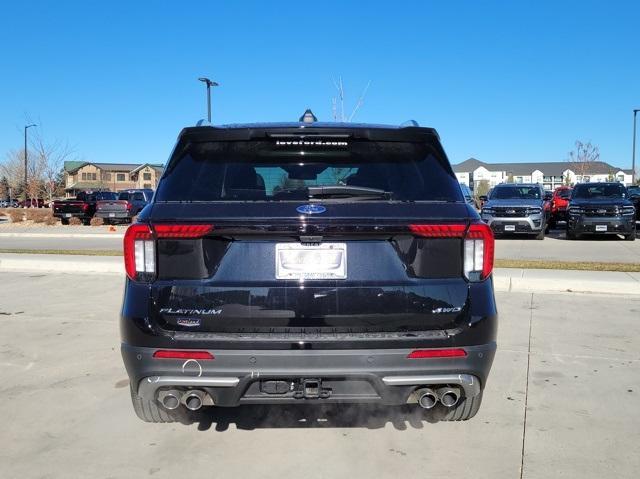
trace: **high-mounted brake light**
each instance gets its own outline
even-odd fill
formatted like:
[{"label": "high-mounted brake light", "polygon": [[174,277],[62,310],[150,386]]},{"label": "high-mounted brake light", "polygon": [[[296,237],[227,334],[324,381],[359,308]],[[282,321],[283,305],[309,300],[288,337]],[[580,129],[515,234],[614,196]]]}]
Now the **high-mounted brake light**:
[{"label": "high-mounted brake light", "polygon": [[158,350],[154,352],[153,357],[157,359],[184,359],[207,360],[213,360],[214,356],[210,353],[206,351],[195,351],[173,350]]},{"label": "high-mounted brake light", "polygon": [[432,238],[459,238],[464,239],[463,260],[463,268],[465,277],[471,281],[480,281],[486,279],[492,272],[494,261],[494,239],[493,232],[487,224],[482,223],[468,225],[462,224],[409,224],[409,230],[418,236]]},{"label": "high-mounted brake light", "polygon": [[467,354],[465,350],[460,348],[452,348],[448,349],[437,349],[415,350],[410,353],[407,357],[407,359],[419,359],[442,358],[465,357]]}]

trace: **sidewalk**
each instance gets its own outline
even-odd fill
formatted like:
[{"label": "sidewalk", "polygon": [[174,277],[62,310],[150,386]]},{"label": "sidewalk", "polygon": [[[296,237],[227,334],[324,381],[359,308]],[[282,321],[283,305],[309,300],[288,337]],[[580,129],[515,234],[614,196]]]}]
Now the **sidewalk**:
[{"label": "sidewalk", "polygon": [[[544,270],[508,268],[496,268],[493,275],[496,292],[571,292],[634,295],[640,295],[640,273],[607,272],[560,270]],[[0,254],[0,272],[20,271],[26,272],[90,273],[124,275],[123,257],[22,254]]]}]

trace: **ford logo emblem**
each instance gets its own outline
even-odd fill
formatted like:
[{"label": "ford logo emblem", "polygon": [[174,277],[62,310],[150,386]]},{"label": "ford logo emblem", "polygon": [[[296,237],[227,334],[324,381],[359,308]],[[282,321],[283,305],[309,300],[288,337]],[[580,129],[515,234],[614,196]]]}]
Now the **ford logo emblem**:
[{"label": "ford logo emblem", "polygon": [[312,204],[308,204],[306,205],[302,205],[296,208],[296,211],[302,214],[312,215],[313,214],[320,214],[325,212],[326,208],[325,207],[321,205]]}]

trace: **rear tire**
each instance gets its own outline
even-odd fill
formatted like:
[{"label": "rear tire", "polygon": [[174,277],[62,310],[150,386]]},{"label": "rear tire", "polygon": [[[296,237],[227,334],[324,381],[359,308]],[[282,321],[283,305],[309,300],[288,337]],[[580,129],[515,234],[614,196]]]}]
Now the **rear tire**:
[{"label": "rear tire", "polygon": [[481,405],[483,392],[481,391],[479,394],[471,398],[462,398],[460,402],[455,407],[449,408],[445,408],[444,414],[438,418],[442,421],[465,421],[474,417],[477,413]]},{"label": "rear tire", "polygon": [[535,239],[538,240],[544,240],[545,238],[545,229],[542,229],[537,235],[536,233]]},{"label": "rear tire", "polygon": [[569,240],[574,240],[578,239],[578,238],[577,234],[567,227],[566,234],[566,239]]},{"label": "rear tire", "polygon": [[634,230],[631,234],[627,235],[624,236],[625,240],[628,241],[635,241],[637,232]]},{"label": "rear tire", "polygon": [[69,220],[64,218],[61,218],[61,224],[63,225],[67,225],[69,224]]},{"label": "rear tire", "polygon": [[130,385],[131,398],[133,407],[136,414],[142,421],[152,423],[171,423],[177,421],[176,415],[165,409],[156,401],[150,401],[140,397]]}]

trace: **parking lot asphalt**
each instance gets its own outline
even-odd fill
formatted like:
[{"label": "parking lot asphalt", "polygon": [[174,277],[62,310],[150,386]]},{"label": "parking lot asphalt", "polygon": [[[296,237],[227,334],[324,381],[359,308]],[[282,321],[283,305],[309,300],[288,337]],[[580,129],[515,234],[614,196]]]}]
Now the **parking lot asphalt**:
[{"label": "parking lot asphalt", "polygon": [[628,242],[615,235],[601,236],[590,235],[578,240],[566,240],[565,231],[560,229],[554,229],[547,235],[543,241],[536,240],[532,237],[524,237],[517,235],[501,237],[496,240],[496,249],[495,254],[497,259],[524,260],[562,261],[573,262],[603,262],[640,263],[640,241]]},{"label": "parking lot asphalt", "polygon": [[319,407],[244,407],[237,409],[213,409],[193,424],[144,424],[135,417],[130,405],[127,378],[120,358],[117,320],[124,280],[115,275],[85,275],[0,272],[0,390],[6,406],[0,410],[0,478],[103,478],[250,477],[279,478],[292,475],[310,477],[435,477],[462,478],[637,477],[640,461],[637,451],[640,440],[640,297],[563,294],[497,293],[500,315],[499,348],[480,412],[472,421],[457,423],[427,423],[418,410],[353,406]]}]

